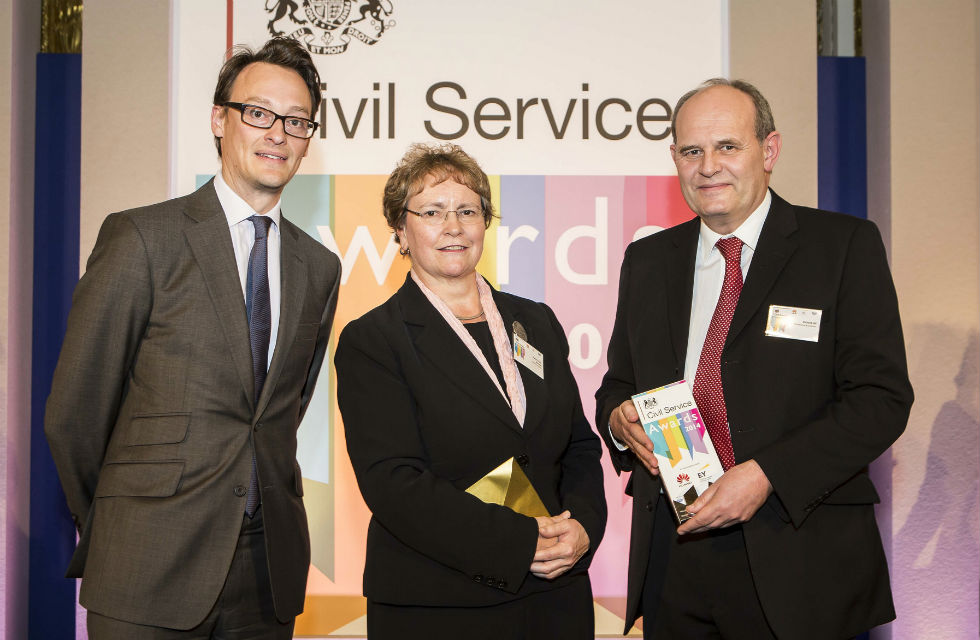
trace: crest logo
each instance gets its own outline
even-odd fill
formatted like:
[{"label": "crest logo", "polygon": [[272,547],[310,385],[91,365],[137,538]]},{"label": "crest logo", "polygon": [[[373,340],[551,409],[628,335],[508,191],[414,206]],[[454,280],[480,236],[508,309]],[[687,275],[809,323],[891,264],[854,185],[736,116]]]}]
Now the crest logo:
[{"label": "crest logo", "polygon": [[643,399],[643,407],[645,411],[651,409],[656,408],[658,404],[656,399],[653,397],[648,397]]},{"label": "crest logo", "polygon": [[267,27],[271,36],[288,36],[300,42],[313,54],[343,54],[353,40],[358,40],[367,45],[375,45],[387,29],[394,27],[392,0],[266,0],[265,9],[270,17]]}]

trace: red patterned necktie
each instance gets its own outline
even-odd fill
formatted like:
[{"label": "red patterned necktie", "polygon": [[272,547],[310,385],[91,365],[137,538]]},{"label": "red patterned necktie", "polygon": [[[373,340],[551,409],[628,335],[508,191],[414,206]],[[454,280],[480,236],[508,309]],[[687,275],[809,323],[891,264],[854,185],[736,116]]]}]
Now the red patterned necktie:
[{"label": "red patterned necktie", "polygon": [[741,265],[742,241],[735,236],[718,240],[716,245],[725,260],[725,274],[722,289],[703,344],[693,386],[693,394],[715,449],[726,471],[735,463],[722,384],[720,366],[721,355],[743,284]]}]

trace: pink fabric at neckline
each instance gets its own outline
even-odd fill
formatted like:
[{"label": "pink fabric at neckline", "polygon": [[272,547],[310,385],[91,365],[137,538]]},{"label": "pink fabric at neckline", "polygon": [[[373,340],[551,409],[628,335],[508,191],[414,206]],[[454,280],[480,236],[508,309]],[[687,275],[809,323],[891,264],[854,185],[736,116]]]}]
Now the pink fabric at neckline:
[{"label": "pink fabric at neckline", "polygon": [[524,385],[513,357],[513,353],[506,329],[492,296],[491,288],[479,274],[474,273],[481,303],[491,334],[506,387],[506,392],[501,386],[483,352],[461,322],[439,296],[426,287],[413,269],[410,273],[413,280],[426,297],[481,365],[490,379],[510,406],[519,424],[523,427],[526,413]]}]

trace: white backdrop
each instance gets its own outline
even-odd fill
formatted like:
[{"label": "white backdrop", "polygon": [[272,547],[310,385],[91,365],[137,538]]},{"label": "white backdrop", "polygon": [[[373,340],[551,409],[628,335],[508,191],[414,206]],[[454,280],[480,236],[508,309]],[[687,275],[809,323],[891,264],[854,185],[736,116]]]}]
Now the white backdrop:
[{"label": "white backdrop", "polygon": [[[188,193],[219,168],[208,122],[215,80],[230,43],[258,47],[276,30],[308,42],[324,83],[321,127],[297,176],[283,195],[284,214],[341,256],[345,270],[335,330],[388,297],[401,283],[408,263],[398,257],[379,212],[384,179],[411,142],[447,140],[460,144],[489,174],[501,220],[490,228],[479,270],[497,287],[551,304],[570,338],[573,365],[587,415],[594,414],[592,395],[605,368],[605,347],[612,321],[622,249],[635,235],[691,217],[681,199],[669,154],[670,109],[681,94],[707,78],[725,74],[727,67],[727,2],[720,0],[663,3],[616,0],[599,3],[547,1],[330,0],[197,2],[177,0],[173,3],[171,146],[173,193]],[[337,636],[364,634],[361,583],[368,514],[357,491],[344,446],[343,426],[335,405],[332,367],[326,366],[299,435],[313,550],[306,614],[298,620],[297,635]],[[598,634],[622,634],[630,503],[618,478],[604,456],[609,525],[592,567]]]}]

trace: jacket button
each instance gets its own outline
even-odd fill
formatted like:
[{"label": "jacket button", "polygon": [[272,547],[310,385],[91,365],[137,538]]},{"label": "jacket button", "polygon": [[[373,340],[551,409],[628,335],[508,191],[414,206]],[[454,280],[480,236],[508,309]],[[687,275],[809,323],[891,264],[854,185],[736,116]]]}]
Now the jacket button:
[{"label": "jacket button", "polygon": [[237,485],[234,489],[234,494],[239,497],[244,497],[247,493],[247,488],[241,485]]},{"label": "jacket button", "polygon": [[474,581],[478,583],[482,583],[483,581],[483,576],[478,574],[479,575],[474,576]]},{"label": "jacket button", "polygon": [[644,509],[649,512],[652,512],[654,508],[652,501],[648,501],[644,506]]},{"label": "jacket button", "polygon": [[501,589],[504,589],[506,586],[506,582],[502,580],[497,583],[497,587]]},{"label": "jacket button", "polygon": [[516,461],[520,467],[524,468],[527,467],[530,461],[528,456],[522,454],[516,458]]}]

